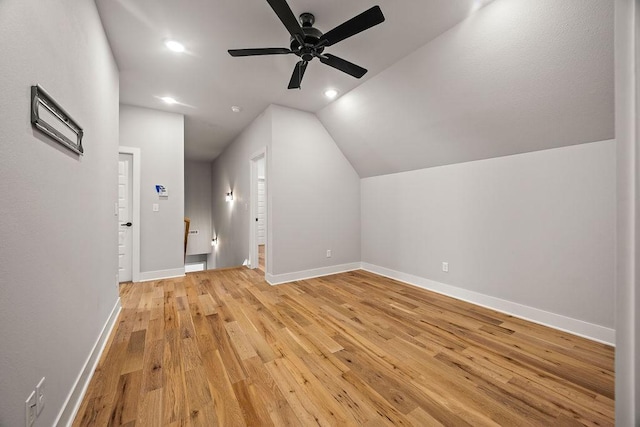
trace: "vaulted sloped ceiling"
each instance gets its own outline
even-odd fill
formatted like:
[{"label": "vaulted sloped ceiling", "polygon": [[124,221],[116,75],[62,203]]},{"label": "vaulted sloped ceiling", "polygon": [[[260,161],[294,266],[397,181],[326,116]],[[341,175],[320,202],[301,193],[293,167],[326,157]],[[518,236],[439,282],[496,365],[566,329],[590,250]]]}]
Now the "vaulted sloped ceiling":
[{"label": "vaulted sloped ceiling", "polygon": [[318,116],[361,177],[365,177],[526,152],[614,138],[614,59],[613,54],[614,2],[602,0],[496,0],[469,18],[319,111]]},{"label": "vaulted sloped ceiling", "polygon": [[[332,46],[326,51],[367,68],[369,72],[359,80],[314,60],[306,70],[302,90],[288,90],[287,86],[297,59],[296,55],[286,55],[234,58],[227,53],[227,49],[258,47],[285,47],[289,45],[289,34],[266,0],[95,0],[120,72],[120,102],[127,104],[185,114],[185,159],[212,161],[247,126],[272,103],[316,113],[331,102],[322,94],[326,88],[333,88],[344,94],[459,23],[489,0],[287,0],[294,14],[309,12],[315,15],[317,29],[327,31],[375,5],[380,6],[386,18],[384,23]],[[179,55],[167,50],[163,43],[167,39],[175,39],[185,44],[186,52]],[[178,104],[168,105],[160,100],[164,95],[177,99]],[[241,113],[232,113],[231,106],[241,106]]]}]

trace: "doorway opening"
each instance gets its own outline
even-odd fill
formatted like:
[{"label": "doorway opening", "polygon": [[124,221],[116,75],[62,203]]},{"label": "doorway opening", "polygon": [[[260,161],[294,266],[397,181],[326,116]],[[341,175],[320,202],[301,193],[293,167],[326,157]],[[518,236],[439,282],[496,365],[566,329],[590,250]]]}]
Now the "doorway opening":
[{"label": "doorway opening", "polygon": [[250,228],[250,252],[249,256],[250,268],[255,269],[260,269],[263,273],[267,272],[268,254],[268,222],[267,169],[267,153],[265,147],[252,155],[250,159],[250,203],[251,207]]}]

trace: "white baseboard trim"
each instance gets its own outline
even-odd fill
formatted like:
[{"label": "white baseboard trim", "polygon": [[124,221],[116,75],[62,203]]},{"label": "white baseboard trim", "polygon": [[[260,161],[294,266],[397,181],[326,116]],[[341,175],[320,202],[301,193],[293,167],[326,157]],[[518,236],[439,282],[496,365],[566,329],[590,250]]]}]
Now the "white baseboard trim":
[{"label": "white baseboard trim", "polygon": [[189,263],[185,264],[185,273],[198,272],[207,270],[205,261],[201,261],[197,262]]},{"label": "white baseboard trim", "polygon": [[81,404],[90,382],[110,336],[122,307],[120,298],[118,298],[89,355],[82,368],[53,425],[56,426],[71,426]]},{"label": "white baseboard trim", "polygon": [[271,285],[277,285],[294,281],[308,279],[340,273],[361,269],[361,262],[356,262],[354,263],[350,263],[313,269],[289,273],[275,275],[269,274],[265,274],[265,280]]},{"label": "white baseboard trim", "polygon": [[504,313],[539,324],[563,331],[595,341],[610,345],[615,347],[615,330],[598,325],[572,318],[491,296],[449,285],[406,273],[400,272],[383,267],[363,262],[362,269],[367,271],[441,294]]},{"label": "white baseboard trim", "polygon": [[165,279],[180,277],[185,277],[185,267],[180,268],[172,269],[156,271],[140,272],[140,282],[144,282],[149,281]]}]

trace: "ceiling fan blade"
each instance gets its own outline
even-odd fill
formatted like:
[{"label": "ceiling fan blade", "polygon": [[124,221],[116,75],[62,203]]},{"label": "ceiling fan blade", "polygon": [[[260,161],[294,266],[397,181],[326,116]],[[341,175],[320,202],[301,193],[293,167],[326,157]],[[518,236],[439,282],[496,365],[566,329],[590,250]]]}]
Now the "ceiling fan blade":
[{"label": "ceiling fan blade", "polygon": [[269,55],[288,54],[293,53],[290,49],[284,48],[256,48],[252,49],[232,49],[228,50],[229,54],[234,57],[254,56],[261,55]]},{"label": "ceiling fan blade", "polygon": [[290,82],[287,89],[300,89],[302,80],[307,67],[308,62],[304,61],[299,61],[296,65],[293,72]]},{"label": "ceiling fan blade", "polygon": [[366,74],[368,70],[361,67],[357,65],[343,59],[330,54],[325,54],[318,57],[322,63],[337,69],[351,75],[352,76],[359,79]]},{"label": "ceiling fan blade", "polygon": [[299,41],[304,38],[304,34],[298,20],[293,13],[286,0],[266,0],[287,29],[290,34]]},{"label": "ceiling fan blade", "polygon": [[370,28],[385,21],[385,18],[379,6],[375,6],[347,21],[324,34],[320,40],[319,45],[330,46]]}]

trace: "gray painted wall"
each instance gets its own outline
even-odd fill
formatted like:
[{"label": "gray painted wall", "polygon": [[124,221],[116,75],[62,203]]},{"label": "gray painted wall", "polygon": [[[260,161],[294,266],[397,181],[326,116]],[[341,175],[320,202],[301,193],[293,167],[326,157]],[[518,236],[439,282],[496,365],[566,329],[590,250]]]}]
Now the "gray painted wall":
[{"label": "gray painted wall", "polygon": [[[360,190],[359,177],[314,114],[272,105],[247,128],[213,164],[213,213],[214,233],[218,233],[219,245],[214,249],[216,256],[215,266],[219,268],[241,264],[249,255],[249,158],[263,146],[268,146],[267,167],[268,198],[270,202],[268,214],[267,273],[276,275],[360,261]],[[234,192],[234,203],[224,203],[224,195],[230,188]],[[332,258],[326,258],[326,249],[332,249]]]},{"label": "gray painted wall", "polygon": [[[615,141],[606,141],[556,149],[362,179],[362,261],[380,266],[610,328],[614,327],[615,181]],[[449,273],[442,272],[442,262],[449,262]]]},{"label": "gray painted wall", "polygon": [[613,2],[598,0],[495,0],[461,23],[322,109],[318,116],[361,177],[365,177],[494,157],[614,138],[614,113]]},{"label": "gray painted wall", "polygon": [[[117,263],[117,218],[113,213],[117,199],[118,119],[118,72],[93,2],[78,0],[47,2],[36,0],[3,0],[0,5],[0,130],[0,271],[0,426],[24,426],[25,400],[41,378],[46,377],[46,406],[36,422],[36,426],[52,426],[118,298],[116,283]],[[80,158],[31,128],[29,118],[30,85],[40,83],[85,129],[85,155]]]},{"label": "gray painted wall", "polygon": [[[125,105],[120,105],[120,145],[141,148],[141,203],[140,207],[141,217],[141,255],[140,263],[141,273],[147,273],[184,268],[184,115]],[[160,198],[155,191],[155,184],[165,185],[169,194],[169,198]],[[153,212],[151,206],[155,203],[159,204],[159,212]]]},{"label": "gray painted wall", "polygon": [[[214,247],[212,267],[221,268],[240,265],[249,257],[249,235],[250,165],[249,160],[252,154],[264,147],[270,150],[271,144],[271,108],[268,108],[251,123],[225,150],[212,164],[212,210],[213,234],[218,236],[218,246]],[[234,202],[225,202],[225,195],[229,190],[233,190]]]},{"label": "gray painted wall", "polygon": [[[270,241],[274,275],[356,262],[360,262],[360,184],[359,177],[317,117],[313,114],[278,106],[272,106],[273,124],[273,146],[268,173],[269,196],[272,200],[271,223],[273,237]],[[332,258],[326,258],[327,249],[332,249]]]},{"label": "gray painted wall", "polygon": [[640,297],[638,251],[640,244],[640,200],[639,196],[640,184],[640,121],[637,103],[640,98],[640,82],[636,65],[640,60],[640,45],[637,37],[640,32],[640,6],[637,0],[616,0],[616,117],[617,159],[617,222],[616,339],[616,426],[640,426],[640,336]]},{"label": "gray painted wall", "polygon": [[211,242],[212,236],[211,226],[212,208],[212,187],[211,162],[185,161],[185,216],[191,219],[190,230],[197,230],[199,234],[190,234],[187,249],[187,255],[210,254],[212,250]]}]

